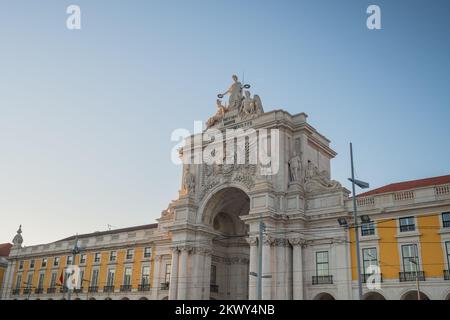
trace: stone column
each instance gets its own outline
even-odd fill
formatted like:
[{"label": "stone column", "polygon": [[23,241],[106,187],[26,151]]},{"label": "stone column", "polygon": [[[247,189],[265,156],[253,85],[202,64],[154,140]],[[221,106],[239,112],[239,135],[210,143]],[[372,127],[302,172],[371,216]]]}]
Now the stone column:
[{"label": "stone column", "polygon": [[8,264],[3,281],[3,285],[0,289],[0,299],[5,300],[9,299],[11,298],[12,290],[15,289],[15,283],[13,283],[14,279],[14,274],[16,263],[17,263],[15,259],[9,261]]},{"label": "stone column", "polygon": [[160,286],[161,281],[160,280],[160,270],[161,266],[162,256],[158,255],[154,257],[154,265],[152,289],[152,297],[154,300],[158,300],[158,294]]},{"label": "stone column", "polygon": [[208,249],[205,249],[203,253],[204,257],[203,262],[204,262],[203,266],[203,299],[206,300],[210,300],[210,284],[212,256],[212,250]]},{"label": "stone column", "polygon": [[256,237],[250,237],[246,239],[250,247],[249,275],[248,287],[249,299],[252,300],[256,300],[257,298],[257,279],[256,275],[258,271],[258,241]]},{"label": "stone column", "polygon": [[169,299],[172,300],[177,300],[178,277],[178,275],[179,249],[177,247],[173,247],[175,248],[172,248],[172,253],[171,272],[170,276],[169,295]]},{"label": "stone column", "polygon": [[273,239],[266,235],[265,235],[263,239],[262,258],[262,277],[263,275],[262,284],[262,300],[270,300],[272,297],[272,285],[273,277],[271,265],[271,247],[273,243]]},{"label": "stone column", "polygon": [[188,278],[188,256],[191,251],[190,247],[185,246],[181,248],[180,259],[180,271],[178,279],[178,295],[177,299],[180,300],[185,300],[187,299],[187,295],[188,283],[190,283],[189,279]]},{"label": "stone column", "polygon": [[293,248],[293,275],[292,279],[293,283],[293,300],[303,300],[303,265],[302,248],[304,241],[300,238],[293,238],[289,240]]}]

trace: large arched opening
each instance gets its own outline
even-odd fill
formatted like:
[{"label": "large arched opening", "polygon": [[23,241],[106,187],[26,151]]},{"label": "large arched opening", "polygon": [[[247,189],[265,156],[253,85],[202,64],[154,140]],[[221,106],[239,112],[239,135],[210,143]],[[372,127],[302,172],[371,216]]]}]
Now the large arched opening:
[{"label": "large arched opening", "polygon": [[386,300],[384,296],[378,292],[367,292],[363,297],[362,299],[365,300]]},{"label": "large arched opening", "polygon": [[210,280],[210,297],[216,299],[248,299],[249,244],[245,241],[248,234],[247,227],[240,217],[249,213],[250,205],[250,200],[247,194],[239,188],[233,187],[227,187],[216,192],[208,201],[203,211],[203,222],[211,227],[216,235],[212,241],[212,250]]},{"label": "large arched opening", "polygon": [[314,297],[314,300],[335,300],[335,299],[331,294],[324,292],[319,294]]},{"label": "large arched opening", "polygon": [[[409,291],[402,295],[401,300],[418,300],[418,292],[415,290],[411,290],[413,291]],[[428,296],[422,292],[420,292],[420,300],[430,300]]]}]

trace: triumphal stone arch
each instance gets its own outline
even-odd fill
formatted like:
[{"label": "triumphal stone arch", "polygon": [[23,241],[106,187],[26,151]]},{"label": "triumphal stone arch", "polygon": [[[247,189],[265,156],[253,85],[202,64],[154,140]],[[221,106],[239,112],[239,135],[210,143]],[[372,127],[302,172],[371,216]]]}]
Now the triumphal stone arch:
[{"label": "triumphal stone arch", "polygon": [[[336,225],[336,218],[344,213],[344,201],[350,193],[337,182],[330,179],[330,160],[337,154],[329,147],[330,141],[309,125],[305,113],[291,114],[283,110],[264,110],[261,97],[249,91],[250,85],[241,83],[237,77],[233,75],[233,83],[227,91],[218,95],[216,102],[217,111],[206,122],[205,130],[187,138],[184,146],[180,151],[180,156],[183,160],[183,175],[179,197],[167,209],[173,216],[173,222],[168,228],[173,241],[169,299],[255,299],[257,294],[257,282],[258,260],[262,260],[262,299],[303,299],[308,262],[305,254],[309,244],[313,245],[315,237],[305,230],[319,226]],[[347,247],[343,245],[338,254],[345,260],[348,256]],[[264,224],[263,239],[258,239],[261,218]],[[257,245],[262,240],[262,257],[258,256]],[[334,239],[345,234],[343,230],[333,235]],[[338,286],[338,290],[345,292],[351,289]]]}]

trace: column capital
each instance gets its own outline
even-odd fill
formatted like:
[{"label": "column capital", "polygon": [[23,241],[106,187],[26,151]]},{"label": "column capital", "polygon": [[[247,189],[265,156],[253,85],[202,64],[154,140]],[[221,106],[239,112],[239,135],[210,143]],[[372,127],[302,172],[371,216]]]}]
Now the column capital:
[{"label": "column capital", "polygon": [[305,240],[301,238],[290,238],[289,241],[290,244],[295,247],[296,246],[304,247],[306,244],[306,240]]},{"label": "column capital", "polygon": [[264,235],[263,238],[263,245],[270,246],[272,246],[275,242],[275,238],[272,237],[268,235]]},{"label": "column capital", "polygon": [[251,236],[253,237],[247,237],[246,239],[247,243],[251,246],[257,246],[258,242],[258,238],[255,236]]}]

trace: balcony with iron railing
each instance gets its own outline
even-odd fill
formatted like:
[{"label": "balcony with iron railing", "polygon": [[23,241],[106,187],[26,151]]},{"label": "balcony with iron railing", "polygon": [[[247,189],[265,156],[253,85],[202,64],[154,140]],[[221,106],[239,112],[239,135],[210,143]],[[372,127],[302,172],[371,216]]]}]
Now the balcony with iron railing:
[{"label": "balcony with iron railing", "polygon": [[51,287],[47,288],[46,292],[48,293],[46,294],[52,294],[56,292],[56,287]]},{"label": "balcony with iron railing", "polygon": [[79,287],[81,288],[76,288],[72,291],[75,293],[82,293],[83,291],[83,287]]},{"label": "balcony with iron railing", "polygon": [[169,287],[170,283],[168,282],[164,282],[166,283],[161,283],[161,285],[160,289],[163,290],[169,290]]},{"label": "balcony with iron railing", "polygon": [[114,292],[115,287],[113,286],[115,285],[108,285],[103,287],[103,292]]},{"label": "balcony with iron railing", "polygon": [[88,292],[91,293],[98,292],[98,286],[89,286],[88,288]]},{"label": "balcony with iron railing", "polygon": [[24,295],[29,294],[31,293],[31,288],[24,288],[23,290],[23,294],[26,294]]},{"label": "balcony with iron railing", "polygon": [[121,285],[120,288],[120,292],[130,292],[132,288],[133,287],[129,284],[124,284],[126,285]]},{"label": "balcony with iron railing", "polygon": [[413,271],[409,272],[399,272],[399,278],[400,282],[417,281],[417,277],[419,281],[425,281],[425,275],[423,271],[417,271],[419,272]]},{"label": "balcony with iron railing", "polygon": [[312,284],[314,285],[329,284],[333,284],[333,276],[331,275],[326,275],[324,276],[313,276],[312,279]]},{"label": "balcony with iron railing", "polygon": [[150,291],[150,284],[139,284],[138,287],[138,291]]},{"label": "balcony with iron railing", "polygon": [[16,289],[18,288],[12,290],[12,295],[19,295],[20,293],[20,289]]},{"label": "balcony with iron railing", "polygon": [[43,293],[43,289],[41,286],[40,288],[36,288],[34,292],[36,294],[42,294]]},{"label": "balcony with iron railing", "polygon": [[60,293],[67,293],[68,292],[68,288],[63,286],[64,287],[60,287]]},{"label": "balcony with iron railing", "polygon": [[444,275],[444,280],[450,280],[450,272],[449,270],[445,270],[443,271]]}]

